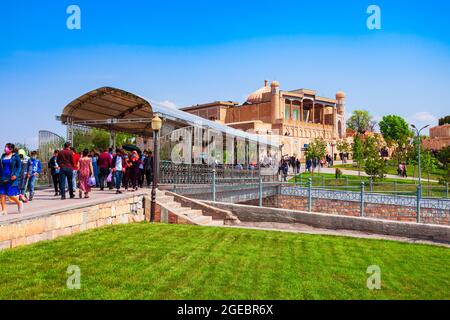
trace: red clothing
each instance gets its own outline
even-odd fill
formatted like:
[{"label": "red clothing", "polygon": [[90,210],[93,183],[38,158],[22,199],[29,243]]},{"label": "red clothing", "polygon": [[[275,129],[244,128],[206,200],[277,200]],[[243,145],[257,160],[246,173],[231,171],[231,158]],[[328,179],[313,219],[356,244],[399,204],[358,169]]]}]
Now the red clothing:
[{"label": "red clothing", "polygon": [[99,168],[102,169],[107,169],[111,168],[112,160],[111,155],[107,152],[105,152],[101,154],[100,155],[97,162]]},{"label": "red clothing", "polygon": [[79,161],[81,157],[79,154],[75,153],[73,155],[73,159],[74,165],[73,170],[79,170]]},{"label": "red clothing", "polygon": [[68,168],[73,169],[74,167],[74,162],[73,151],[69,149],[65,149],[61,151],[60,151],[57,157],[57,162],[60,168]]}]

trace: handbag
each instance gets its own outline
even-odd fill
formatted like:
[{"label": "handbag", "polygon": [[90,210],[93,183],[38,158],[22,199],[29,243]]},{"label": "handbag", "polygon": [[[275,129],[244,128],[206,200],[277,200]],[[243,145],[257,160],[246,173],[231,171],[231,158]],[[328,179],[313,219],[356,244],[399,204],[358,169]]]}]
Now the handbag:
[{"label": "handbag", "polygon": [[110,173],[107,178],[106,181],[107,183],[111,183],[113,178],[112,175],[112,173]]},{"label": "handbag", "polygon": [[91,176],[88,181],[88,185],[91,187],[97,186],[96,185],[96,180],[94,176]]}]

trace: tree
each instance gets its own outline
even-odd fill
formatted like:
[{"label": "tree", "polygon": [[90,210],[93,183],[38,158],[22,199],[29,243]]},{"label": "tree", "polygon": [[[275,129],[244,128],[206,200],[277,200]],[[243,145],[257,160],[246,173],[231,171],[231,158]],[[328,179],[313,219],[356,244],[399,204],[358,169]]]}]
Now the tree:
[{"label": "tree", "polygon": [[395,115],[388,115],[383,117],[379,123],[380,131],[387,143],[393,143],[397,142],[402,139],[407,138],[412,136],[412,132],[409,128],[408,123],[402,117]]},{"label": "tree", "polygon": [[364,166],[366,174],[367,174],[375,180],[379,178],[382,179],[384,178],[386,170],[385,160],[381,157],[379,152],[377,148],[377,143],[375,137],[368,137],[364,142],[364,150],[365,164]]},{"label": "tree", "polygon": [[[83,149],[94,150],[102,150],[106,149],[110,147],[110,134],[105,130],[95,128],[87,131],[81,130],[75,130],[74,135],[74,141],[73,145],[79,150],[85,150]],[[125,144],[130,144],[134,143],[134,136],[129,134],[121,133],[116,134],[116,143],[119,147]]]},{"label": "tree", "polygon": [[[305,152],[305,155],[307,159],[312,159],[310,160],[318,159],[320,159],[319,160],[324,158],[326,154],[326,147],[327,145],[325,141],[321,138],[316,138],[309,144]],[[313,167],[312,174],[314,173],[314,169]],[[320,164],[319,166],[319,173],[320,171]]]},{"label": "tree", "polygon": [[369,112],[365,110],[355,110],[350,117],[347,122],[347,127],[353,130],[359,134],[363,134],[366,132],[371,130],[371,128],[374,128],[375,124]]},{"label": "tree", "polygon": [[437,155],[437,159],[440,163],[442,167],[443,171],[442,177],[440,179],[440,183],[450,183],[450,146],[447,146],[447,147],[440,150]]},{"label": "tree", "polygon": [[[344,139],[338,141],[336,146],[338,151],[342,154],[346,155],[347,154],[351,151],[351,144],[349,143]],[[346,156],[341,156],[343,163],[346,163]],[[334,157],[334,155],[331,156]]]},{"label": "tree", "polygon": [[362,165],[365,158],[364,155],[364,147],[363,142],[359,136],[360,135],[356,135],[354,139],[354,142],[352,147],[353,155],[353,160],[357,162],[358,168],[358,175],[360,176]]},{"label": "tree", "polygon": [[389,146],[395,148],[395,152],[394,154],[397,159],[397,164],[401,161],[405,160],[409,143],[409,139],[411,138],[413,134],[409,127],[407,122],[402,117],[395,115],[388,115],[383,117],[379,124],[381,134]]},{"label": "tree", "polygon": [[423,170],[427,173],[428,185],[428,191],[430,188],[430,174],[436,170],[437,168],[437,160],[432,154],[430,151],[427,150],[421,153],[421,166]]}]

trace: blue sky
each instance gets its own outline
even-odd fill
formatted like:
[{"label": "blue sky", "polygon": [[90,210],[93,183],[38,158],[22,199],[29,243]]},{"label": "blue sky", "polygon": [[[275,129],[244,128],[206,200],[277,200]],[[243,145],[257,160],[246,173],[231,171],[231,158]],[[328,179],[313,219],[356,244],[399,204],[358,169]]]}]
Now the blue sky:
[{"label": "blue sky", "polygon": [[[450,28],[445,21],[449,21],[450,5],[448,1],[360,1],[251,1],[190,1],[36,0],[30,1],[10,0],[0,2],[0,106],[2,121],[0,128],[0,143],[25,141],[36,148],[38,129],[51,130],[64,135],[65,130],[55,119],[65,105],[83,93],[105,85],[119,87],[169,105],[183,106],[217,100],[233,100],[242,102],[248,94],[262,86],[264,79],[280,81],[282,89],[313,88],[321,95],[332,97],[338,89],[347,92],[347,114],[356,109],[368,109],[377,119],[386,114],[398,114],[419,125],[437,122],[437,118],[448,114],[450,109]],[[68,30],[66,26],[66,9],[71,3],[81,7],[81,30]],[[382,30],[368,30],[366,8],[374,3],[381,8]]]}]

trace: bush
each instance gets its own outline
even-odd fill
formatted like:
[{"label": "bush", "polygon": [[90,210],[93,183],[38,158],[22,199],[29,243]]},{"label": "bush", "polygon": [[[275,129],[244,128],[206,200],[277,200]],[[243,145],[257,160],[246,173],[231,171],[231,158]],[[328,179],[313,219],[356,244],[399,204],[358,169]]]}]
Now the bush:
[{"label": "bush", "polygon": [[342,169],[341,171],[338,167],[337,169],[336,167],[335,174],[336,179],[340,179],[341,178],[343,174]]}]

